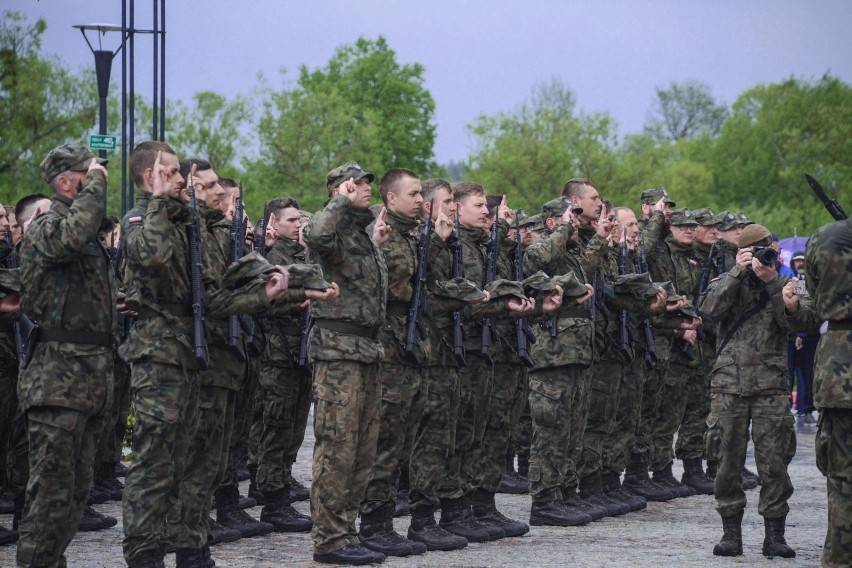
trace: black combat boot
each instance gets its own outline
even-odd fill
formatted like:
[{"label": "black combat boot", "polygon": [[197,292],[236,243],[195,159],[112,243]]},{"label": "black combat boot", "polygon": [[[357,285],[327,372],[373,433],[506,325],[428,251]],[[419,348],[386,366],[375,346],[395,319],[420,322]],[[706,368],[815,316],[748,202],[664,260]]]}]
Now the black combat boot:
[{"label": "black combat boot", "polygon": [[647,464],[640,462],[632,462],[628,464],[622,486],[625,490],[641,497],[648,501],[659,502],[669,501],[676,496],[669,489],[660,487],[656,484],[652,483],[649,476]]},{"label": "black combat boot", "polygon": [[236,541],[243,537],[240,531],[226,527],[220,524],[214,519],[212,517],[208,517],[208,542],[210,545],[214,545]]},{"label": "black combat boot", "polygon": [[449,532],[438,526],[434,518],[434,512],[430,510],[426,511],[412,511],[411,522],[407,535],[408,540],[423,543],[428,551],[444,551],[461,549],[466,547],[468,543],[467,539],[463,537]]},{"label": "black combat boot", "polygon": [[579,490],[579,495],[581,499],[589,503],[602,507],[606,510],[607,516],[618,516],[626,513],[630,511],[630,507],[624,503],[618,502],[609,498],[602,489],[600,472],[595,472],[593,474],[580,479]]},{"label": "black combat boot", "polygon": [[128,568],[165,568],[165,564],[161,555],[156,553],[145,553],[129,560],[127,564]]},{"label": "black combat boot", "polygon": [[226,485],[216,490],[217,514],[217,520],[220,525],[239,531],[244,538],[259,536],[273,532],[274,528],[271,524],[254,519],[245,511],[239,507],[239,495],[236,485]]},{"label": "black combat boot", "polygon": [[207,560],[205,559],[203,549],[194,549],[178,548],[175,553],[176,559],[176,568],[208,568]]},{"label": "black combat boot", "polygon": [[274,527],[275,532],[307,532],[311,530],[312,526],[312,522],[311,518],[298,512],[289,502],[289,487],[285,487],[273,492],[264,493],[264,500],[265,504],[261,512],[260,520],[270,524]]},{"label": "black combat boot", "polygon": [[210,546],[211,545],[207,544],[201,549],[203,559],[205,563],[206,568],[215,568],[216,566],[214,559],[212,557]]},{"label": "black combat boot", "polygon": [[78,524],[78,531],[83,532],[103,530],[104,529],[114,527],[117,523],[117,518],[99,513],[89,506],[85,507],[81,518]]},{"label": "black combat boot", "polygon": [[743,511],[741,510],[734,515],[726,517],[722,517],[723,529],[723,536],[720,542],[714,546],[713,554],[717,556],[739,556],[743,554],[742,539],[742,530],[741,530],[743,515]]},{"label": "black combat boot", "polygon": [[290,503],[302,501],[308,501],[310,497],[310,489],[291,476],[289,477],[290,496]]},{"label": "black combat boot", "polygon": [[120,461],[115,463],[114,476],[121,478],[126,476],[129,470],[129,467],[125,465]]},{"label": "black combat boot", "polygon": [[361,516],[361,522],[358,536],[363,546],[388,556],[404,557],[411,555],[417,555],[425,553],[427,549],[426,545],[420,542],[410,541],[394,531],[393,526],[393,509],[388,505]]},{"label": "black combat boot", "polygon": [[563,505],[567,508],[581,512],[589,516],[594,521],[602,519],[608,515],[606,508],[596,504],[587,501],[581,498],[577,491],[577,488],[572,486],[563,486],[561,489]]},{"label": "black combat boot", "polygon": [[359,544],[348,544],[341,548],[328,553],[313,553],[313,560],[320,563],[342,565],[362,565],[380,563],[387,557],[383,554],[369,549]]},{"label": "black combat boot", "polygon": [[505,471],[498,490],[499,493],[514,494],[525,494],[529,492],[529,480],[517,473],[514,468],[514,454],[510,452],[507,456],[507,462]]},{"label": "black combat boot", "polygon": [[688,497],[696,495],[696,491],[692,488],[679,482],[673,475],[672,470],[672,464],[670,463],[661,470],[653,472],[653,481],[669,489],[673,492],[676,492],[678,497]]},{"label": "black combat boot", "polygon": [[100,463],[95,469],[92,487],[93,491],[98,491],[109,497],[109,500],[116,501],[122,500],[124,487],[115,474],[116,463]]},{"label": "black combat boot", "polygon": [[749,470],[744,466],[742,470],[742,484],[743,490],[752,490],[761,485],[761,481],[759,476]]},{"label": "black combat boot", "polygon": [[532,503],[530,513],[529,524],[535,526],[578,526],[585,525],[592,521],[591,517],[575,508],[567,507],[560,501],[553,501],[542,503]]},{"label": "black combat boot", "polygon": [[257,484],[257,474],[258,466],[255,464],[248,464],[247,468],[249,472],[249,486],[247,494],[248,497],[254,499],[257,505],[265,505],[264,496]]},{"label": "black combat boot", "polygon": [[103,504],[113,500],[110,492],[102,488],[93,481],[93,483],[90,489],[87,505],[91,506],[92,505]]},{"label": "black combat boot", "polygon": [[718,467],[718,462],[707,460],[707,466],[705,471],[706,475],[709,479],[714,481],[717,473]]},{"label": "black combat boot", "polygon": [[684,472],[681,481],[683,484],[693,488],[697,494],[706,495],[714,495],[714,481],[708,478],[703,470],[701,457],[694,459],[683,459]]},{"label": "black combat boot", "polygon": [[11,493],[5,489],[0,489],[0,514],[12,514],[14,511],[14,506],[13,497]]},{"label": "black combat boot", "polygon": [[441,514],[439,526],[450,533],[463,537],[470,542],[486,542],[502,538],[504,534],[501,529],[496,537],[491,529],[478,521],[470,512],[469,507],[464,507],[461,499],[441,499]]},{"label": "black combat boot", "polygon": [[602,489],[609,498],[615,500],[628,506],[630,511],[635,511],[647,508],[647,501],[642,497],[625,490],[622,488],[619,474],[613,472],[609,472],[601,475],[601,479]]},{"label": "black combat boot", "polygon": [[529,526],[525,523],[511,519],[502,514],[496,507],[495,498],[495,494],[478,488],[471,497],[473,514],[479,521],[490,526],[495,526],[499,528],[504,532],[506,537],[518,537],[529,532]]},{"label": "black combat boot", "polygon": [[522,478],[528,479],[529,475],[529,452],[525,452],[523,453],[519,453],[517,459],[518,463],[517,472]]},{"label": "black combat boot", "polygon": [[765,538],[763,544],[762,551],[763,555],[772,558],[777,556],[784,558],[794,558],[796,555],[795,551],[787,545],[785,538],[786,515],[778,518],[764,518],[765,530]]},{"label": "black combat boot", "polygon": [[393,513],[393,517],[398,517],[407,516],[410,514],[409,501],[408,489],[400,488],[397,492],[397,497]]},{"label": "black combat boot", "polygon": [[19,540],[18,531],[7,529],[4,527],[0,526],[0,546],[3,546],[13,544]]}]

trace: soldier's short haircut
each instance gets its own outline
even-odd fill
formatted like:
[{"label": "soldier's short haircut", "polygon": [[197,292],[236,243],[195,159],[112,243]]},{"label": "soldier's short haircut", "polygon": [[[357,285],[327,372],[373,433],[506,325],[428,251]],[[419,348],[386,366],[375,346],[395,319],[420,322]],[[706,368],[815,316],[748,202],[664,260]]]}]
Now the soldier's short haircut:
[{"label": "soldier's short haircut", "polygon": [[589,186],[590,187],[597,189],[595,185],[588,178],[581,178],[573,178],[567,181],[563,187],[562,191],[562,195],[569,198],[574,197],[583,198]]},{"label": "soldier's short haircut", "polygon": [[233,178],[228,178],[220,177],[219,179],[219,183],[224,189],[237,188],[238,184]]},{"label": "soldier's short haircut", "polygon": [[452,188],[453,197],[456,202],[465,202],[469,197],[476,196],[485,196],[485,189],[480,185],[474,182],[460,182],[453,185]]},{"label": "soldier's short haircut", "polygon": [[452,194],[452,187],[448,181],[438,178],[430,178],[421,182],[422,190],[422,196],[424,201],[431,201],[436,191],[440,189],[445,189]]},{"label": "soldier's short haircut", "polygon": [[15,205],[14,210],[15,216],[20,225],[20,220],[27,220],[34,212],[36,203],[41,200],[46,199],[50,199],[49,197],[41,193],[34,193],[20,198]]},{"label": "soldier's short haircut", "polygon": [[617,216],[622,212],[631,212],[635,214],[635,213],[631,208],[623,206],[617,206],[612,209],[612,213],[616,215]]},{"label": "soldier's short haircut", "polygon": [[180,172],[186,184],[188,183],[191,170],[194,164],[196,167],[196,171],[212,170],[213,168],[209,161],[203,159],[191,158],[180,161]]},{"label": "soldier's short haircut", "polygon": [[141,187],[144,185],[144,173],[146,169],[153,168],[158,152],[161,152],[176,155],[176,153],[168,144],[157,141],[146,141],[137,145],[131,154],[130,161],[130,171],[132,180],[136,186]]},{"label": "soldier's short haircut", "polygon": [[267,206],[266,216],[273,214],[275,215],[276,219],[280,219],[281,216],[284,210],[288,208],[293,208],[300,210],[300,206],[298,202],[295,198],[291,198],[277,198],[270,201]]},{"label": "soldier's short haircut", "polygon": [[411,170],[403,168],[393,168],[386,172],[381,179],[379,184],[380,196],[383,202],[387,204],[387,194],[391,192],[396,192],[399,188],[399,183],[406,178],[410,178],[419,179],[419,176]]}]

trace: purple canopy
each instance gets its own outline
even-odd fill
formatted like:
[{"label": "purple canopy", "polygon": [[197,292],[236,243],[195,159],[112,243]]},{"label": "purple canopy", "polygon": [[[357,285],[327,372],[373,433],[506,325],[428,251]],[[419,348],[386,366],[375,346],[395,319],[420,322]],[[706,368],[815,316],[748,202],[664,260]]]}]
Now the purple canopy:
[{"label": "purple canopy", "polygon": [[790,259],[795,252],[804,251],[809,238],[810,237],[804,237],[799,236],[795,237],[791,237],[779,240],[782,261],[785,265],[790,266]]}]

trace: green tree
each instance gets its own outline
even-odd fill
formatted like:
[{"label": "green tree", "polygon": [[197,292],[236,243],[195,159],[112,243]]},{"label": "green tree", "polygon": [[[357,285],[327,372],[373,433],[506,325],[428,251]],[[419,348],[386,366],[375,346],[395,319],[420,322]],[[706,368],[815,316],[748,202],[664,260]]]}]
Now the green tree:
[{"label": "green tree", "polygon": [[326,66],[312,71],[303,66],[294,89],[269,92],[263,98],[263,112],[258,122],[259,157],[243,160],[252,187],[260,188],[246,199],[256,207],[257,200],[285,194],[299,197],[304,208],[318,209],[326,199],[325,176],[332,167],[349,160],[356,160],[366,169],[379,175],[392,167],[406,167],[426,176],[442,171],[434,162],[433,151],[435,137],[434,102],[424,83],[424,67],[418,63],[401,65],[383,37],[373,40],[360,38],[354,44],[339,47]]},{"label": "green tree", "polygon": [[676,141],[687,138],[695,138],[705,136],[716,136],[729,113],[726,106],[715,101],[708,84],[696,81],[688,81],[682,84],[671,83],[668,89],[656,88],[657,98],[654,103],[654,110],[645,127],[645,134],[658,141]]},{"label": "green tree", "polygon": [[524,207],[529,211],[536,211],[542,203],[559,195],[565,182],[572,177],[580,176],[592,178],[599,186],[605,187],[615,174],[615,148],[617,141],[617,125],[608,113],[575,114],[575,97],[572,91],[557,79],[535,86],[529,100],[514,112],[504,112],[491,116],[480,116],[469,128],[474,137],[475,148],[465,167],[467,178],[483,184],[490,193],[509,195],[512,206]]},{"label": "green tree", "polygon": [[57,58],[41,55],[41,37],[47,28],[46,22],[40,19],[31,24],[18,12],[4,10],[0,24],[0,199],[5,204],[13,204],[21,196],[45,188],[38,165],[49,150],[60,144],[85,135],[95,122],[97,99],[93,72],[77,75],[68,70]]}]

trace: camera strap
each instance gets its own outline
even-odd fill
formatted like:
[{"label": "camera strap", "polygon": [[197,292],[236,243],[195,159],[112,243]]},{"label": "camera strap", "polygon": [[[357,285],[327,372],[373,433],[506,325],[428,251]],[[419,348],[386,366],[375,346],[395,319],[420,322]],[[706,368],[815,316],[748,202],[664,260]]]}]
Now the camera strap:
[{"label": "camera strap", "polygon": [[738,330],[744,323],[763,310],[769,302],[770,298],[769,294],[765,289],[761,291],[758,303],[750,309],[743,313],[740,317],[731,327],[723,339],[722,342],[717,350],[717,355],[722,352],[724,348]]}]

